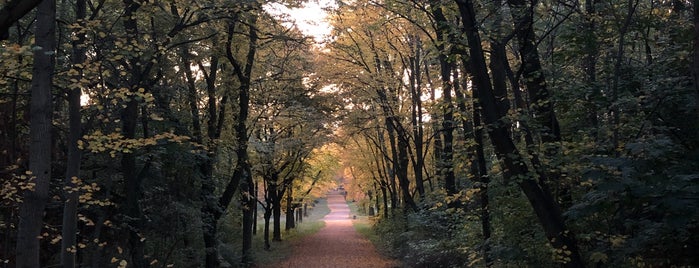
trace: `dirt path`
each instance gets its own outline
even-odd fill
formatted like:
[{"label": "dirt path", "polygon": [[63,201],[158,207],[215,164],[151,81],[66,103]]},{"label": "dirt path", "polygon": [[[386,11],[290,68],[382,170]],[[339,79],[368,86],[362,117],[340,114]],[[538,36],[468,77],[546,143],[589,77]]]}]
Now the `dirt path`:
[{"label": "dirt path", "polygon": [[334,268],[350,267],[355,268],[365,267],[378,268],[387,268],[398,267],[398,263],[378,254],[373,244],[356,232],[353,226],[349,208],[340,192],[330,192],[328,196],[328,205],[331,212],[322,219],[326,222],[326,226],[316,233],[295,242],[293,254],[290,258],[279,263],[264,267],[315,268],[329,267]]}]

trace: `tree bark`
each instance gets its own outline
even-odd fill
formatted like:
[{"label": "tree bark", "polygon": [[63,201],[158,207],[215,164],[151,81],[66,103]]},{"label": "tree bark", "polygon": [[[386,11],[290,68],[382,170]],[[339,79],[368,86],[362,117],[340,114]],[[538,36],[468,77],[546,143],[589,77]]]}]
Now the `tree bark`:
[{"label": "tree bark", "polygon": [[55,62],[56,41],[56,5],[55,0],[44,0],[38,7],[35,38],[33,74],[31,86],[30,123],[30,134],[29,179],[28,183],[33,183],[34,187],[23,192],[23,201],[20,208],[16,250],[16,268],[31,268],[40,267],[40,235],[43,225],[44,210],[48,201],[51,176],[52,118],[52,96],[51,92]]},{"label": "tree bark", "polygon": [[[81,93],[81,88],[77,86],[70,89],[68,93],[69,127],[69,131],[67,144],[68,150],[67,154],[66,173],[64,187],[70,189],[65,192],[65,200],[63,218],[61,249],[61,260],[63,268],[71,268],[76,266],[77,238],[77,213],[79,193],[76,186],[78,186],[74,180],[79,178],[81,159],[81,152],[78,146],[78,141],[82,135],[81,112],[80,114],[81,105],[80,101]],[[85,53],[85,33],[76,32],[77,40],[73,41],[73,49],[71,59],[74,68],[78,68],[78,74],[73,77],[76,81],[80,81],[82,77],[83,68],[78,66],[83,64],[86,58]],[[76,0],[76,18],[78,25],[85,28],[86,6],[86,0]]]},{"label": "tree bark", "polygon": [[[124,213],[128,218],[129,232],[128,241],[131,259],[130,263],[133,267],[140,268],[146,267],[144,244],[139,234],[142,215],[140,204],[141,193],[141,178],[137,171],[135,152],[123,152],[121,160],[121,165],[126,196],[125,204],[122,208]],[[125,139],[135,139],[139,112],[138,110],[139,106],[138,101],[134,98],[130,98],[122,112],[122,133]],[[131,0],[123,0],[124,6],[124,27],[127,34],[127,40],[130,42],[136,42],[139,37],[138,24],[135,18],[135,12],[140,8],[140,4]],[[143,81],[143,70],[138,66],[132,66],[130,71],[131,75],[128,86],[131,92],[137,92]],[[140,61],[136,58],[133,58],[134,61]]]},{"label": "tree bark", "polygon": [[293,204],[293,189],[291,185],[286,185],[287,189],[286,208],[286,215],[285,230],[289,230],[295,228],[295,224],[294,217],[295,208]]},{"label": "tree bark", "polygon": [[420,54],[422,51],[422,43],[418,37],[410,37],[412,54],[408,61],[410,70],[409,75],[409,82],[411,102],[411,121],[413,136],[413,142],[415,146],[415,152],[413,158],[413,169],[415,178],[416,188],[420,198],[424,198],[425,194],[424,181],[423,177],[424,159],[423,154],[424,146],[423,137],[424,139],[422,113],[421,89],[422,85],[421,78],[421,73]]},{"label": "tree bark", "polygon": [[[455,126],[453,113],[454,107],[452,99],[452,93],[453,85],[451,81],[452,65],[447,58],[449,52],[445,44],[450,41],[449,32],[450,31],[448,22],[442,11],[441,7],[436,1],[432,1],[431,7],[431,11],[435,19],[436,37],[437,44],[436,45],[439,52],[438,57],[440,65],[440,78],[443,92],[442,97],[442,101],[443,117],[441,130],[443,145],[439,159],[439,163],[438,167],[444,178],[445,187],[448,195],[452,195],[456,194],[457,190],[453,165],[453,131]],[[458,204],[456,203],[450,203],[450,207]]]},{"label": "tree bark", "polygon": [[251,13],[248,23],[248,34],[249,40],[248,49],[244,65],[238,62],[233,55],[232,48],[232,37],[235,33],[233,23],[229,24],[227,46],[227,57],[229,61],[234,67],[234,71],[240,82],[240,86],[238,90],[238,105],[239,109],[234,130],[237,144],[236,145],[237,162],[232,179],[229,183],[219,201],[220,207],[224,209],[228,207],[235,191],[238,182],[241,193],[241,204],[243,212],[242,260],[244,264],[251,261],[252,238],[252,231],[253,221],[255,220],[253,207],[256,201],[252,178],[251,167],[249,161],[249,156],[247,151],[248,145],[247,121],[249,113],[250,97],[251,75],[257,49],[258,34],[256,29],[257,15]]}]

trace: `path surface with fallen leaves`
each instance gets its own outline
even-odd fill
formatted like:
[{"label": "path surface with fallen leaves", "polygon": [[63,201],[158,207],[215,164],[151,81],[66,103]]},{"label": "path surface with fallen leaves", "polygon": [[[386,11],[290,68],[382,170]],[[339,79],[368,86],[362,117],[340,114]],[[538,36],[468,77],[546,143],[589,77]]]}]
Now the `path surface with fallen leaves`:
[{"label": "path surface with fallen leaves", "polygon": [[325,267],[338,268],[388,268],[399,267],[399,263],[386,257],[380,255],[372,243],[358,233],[356,231],[352,224],[353,219],[350,215],[350,210],[342,194],[336,190],[328,194],[327,199],[331,212],[323,218],[326,224],[324,228],[314,234],[294,242],[294,248],[292,256],[282,262],[261,267],[298,268],[321,268]]}]

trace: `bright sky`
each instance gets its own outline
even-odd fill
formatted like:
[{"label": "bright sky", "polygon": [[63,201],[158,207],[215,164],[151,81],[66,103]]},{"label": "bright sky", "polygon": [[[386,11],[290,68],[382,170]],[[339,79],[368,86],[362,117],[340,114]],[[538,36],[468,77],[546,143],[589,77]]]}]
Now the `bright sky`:
[{"label": "bright sky", "polygon": [[325,36],[329,35],[331,31],[331,27],[326,20],[327,13],[322,8],[334,7],[335,5],[333,0],[310,0],[301,8],[289,9],[283,5],[274,3],[266,5],[265,9],[266,9],[273,14],[286,14],[295,22],[297,26],[303,33],[314,37],[317,42],[321,42]]}]

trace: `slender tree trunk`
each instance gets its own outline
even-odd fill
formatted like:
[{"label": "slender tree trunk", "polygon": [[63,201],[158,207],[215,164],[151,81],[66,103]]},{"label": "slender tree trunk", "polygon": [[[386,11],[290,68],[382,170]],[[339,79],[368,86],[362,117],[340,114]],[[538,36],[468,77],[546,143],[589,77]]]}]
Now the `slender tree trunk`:
[{"label": "slender tree trunk", "polygon": [[[390,158],[388,153],[385,153],[383,157],[380,158],[382,166],[381,170],[384,171],[386,181],[388,182],[391,204],[391,210],[397,209],[398,205],[398,199],[397,192],[395,171],[394,166],[390,163],[396,158],[395,147],[395,141],[392,135],[390,130],[389,133]],[[377,134],[379,138],[379,143],[381,147],[381,151],[388,152],[388,149],[384,147],[386,143],[384,134],[377,125]],[[386,123],[387,128],[390,126]]]},{"label": "slender tree trunk", "polygon": [[248,35],[249,39],[248,50],[244,65],[237,61],[233,55],[232,49],[233,37],[235,33],[235,24],[231,22],[228,29],[227,48],[227,57],[229,61],[234,67],[234,71],[240,82],[238,93],[238,103],[239,109],[234,128],[236,140],[236,146],[237,162],[232,179],[227,186],[223,194],[219,200],[219,204],[223,209],[227,208],[231,201],[236,190],[238,182],[241,193],[241,204],[243,212],[242,262],[247,263],[251,262],[252,236],[252,231],[253,221],[255,220],[253,207],[256,201],[252,178],[251,167],[249,161],[249,156],[247,150],[248,146],[247,121],[249,115],[251,76],[256,54],[258,35],[256,28],[257,16],[251,13],[248,23]]},{"label": "slender tree trunk", "polygon": [[[79,193],[76,182],[79,177],[81,161],[81,152],[78,146],[78,142],[82,134],[82,129],[80,107],[81,87],[74,87],[68,91],[69,131],[67,144],[68,150],[67,154],[66,173],[64,187],[68,188],[64,195],[65,200],[63,218],[61,249],[61,260],[63,268],[69,268],[76,267],[77,239],[77,213]],[[80,32],[76,33],[77,40],[73,41],[73,50],[71,58],[74,68],[78,68],[78,74],[73,77],[77,82],[81,80],[83,71],[81,67],[76,67],[85,63],[85,34]],[[86,8],[86,4],[85,0],[76,0],[76,21],[81,27],[85,27]]]},{"label": "slender tree trunk", "polygon": [[56,19],[56,7],[55,0],[45,0],[40,3],[37,11],[33,71],[31,86],[30,123],[30,135],[29,178],[29,182],[34,184],[33,188],[25,191],[19,213],[19,222],[17,234],[16,257],[16,268],[31,268],[40,267],[40,235],[43,225],[44,210],[49,197],[49,187],[51,178],[52,112],[52,96],[51,92],[55,61],[56,41],[55,23]]},{"label": "slender tree trunk", "polygon": [[[439,115],[435,112],[431,112],[430,116],[433,120],[432,119],[433,141],[433,158],[436,164],[435,167],[436,168],[435,175],[436,178],[440,178],[443,177],[443,171],[441,161],[442,151],[443,145],[441,135],[438,134],[441,132],[441,127],[438,121]],[[429,66],[427,62],[425,62],[425,74],[428,81],[427,82],[428,85],[434,85],[432,80],[430,78]],[[436,94],[436,90],[434,86],[431,86],[430,95],[430,101],[433,103],[437,103]]]},{"label": "slender tree trunk", "polygon": [[[202,233],[205,250],[205,263],[207,268],[217,267],[219,264],[218,249],[218,241],[216,237],[218,228],[218,220],[221,216],[222,212],[214,198],[215,186],[213,179],[213,160],[215,156],[215,149],[210,148],[206,157],[197,158],[197,165],[201,175],[201,189],[200,196],[204,204],[201,209]],[[192,125],[192,131],[193,141],[201,144],[205,142],[202,130],[198,102],[199,99],[194,77],[191,70],[191,62],[189,50],[186,46],[181,48],[181,69],[183,70],[188,88],[187,97],[189,103]],[[216,117],[215,89],[215,85],[211,83],[211,77],[215,78],[217,65],[212,65],[210,71],[205,77],[207,81],[207,93],[210,100],[208,112],[210,116]],[[208,122],[208,142],[213,142],[216,138],[215,119]]]},{"label": "slender tree trunk", "polygon": [[638,0],[628,0],[627,7],[627,13],[619,31],[619,38],[615,57],[614,74],[612,82],[611,96],[612,100],[611,108],[613,124],[612,128],[613,132],[612,137],[612,149],[618,157],[618,149],[620,141],[619,130],[621,126],[620,118],[619,99],[620,84],[622,77],[622,64],[625,56],[626,36],[630,26],[637,6],[639,2]]},{"label": "slender tree trunk", "polygon": [[[490,221],[490,214],[488,188],[490,181],[487,168],[484,150],[484,127],[481,118],[481,108],[477,101],[479,98],[478,91],[473,85],[473,96],[472,100],[473,112],[473,135],[474,140],[473,151],[473,161],[472,168],[479,191],[477,197],[480,203],[480,214],[481,226],[483,237],[483,247],[482,247],[485,265],[487,267],[492,267],[493,263],[493,259],[491,255],[490,239],[492,232],[492,227]],[[469,62],[463,59],[463,65],[468,66]],[[464,73],[470,73],[465,70]]]},{"label": "slender tree trunk", "polygon": [[415,178],[416,188],[420,198],[424,198],[425,192],[423,174],[424,161],[423,154],[424,147],[423,142],[422,106],[421,95],[421,85],[420,54],[422,50],[419,38],[415,37],[410,39],[414,43],[412,47],[413,53],[409,60],[410,74],[411,118],[412,131],[414,139],[415,151],[413,163],[413,169]]},{"label": "slender tree trunk", "polygon": [[[453,142],[454,118],[453,114],[454,108],[452,98],[452,93],[453,85],[451,80],[453,65],[449,62],[447,58],[449,52],[444,44],[450,41],[449,32],[450,31],[447,19],[444,15],[441,6],[435,1],[431,1],[431,11],[435,19],[435,23],[437,42],[436,46],[439,52],[438,58],[440,66],[440,77],[443,94],[442,95],[442,102],[443,116],[441,133],[443,140],[442,154],[439,158],[439,166],[440,172],[444,177],[445,187],[448,195],[454,195],[457,191],[453,163]],[[456,202],[449,205],[452,206],[459,206]]]}]

